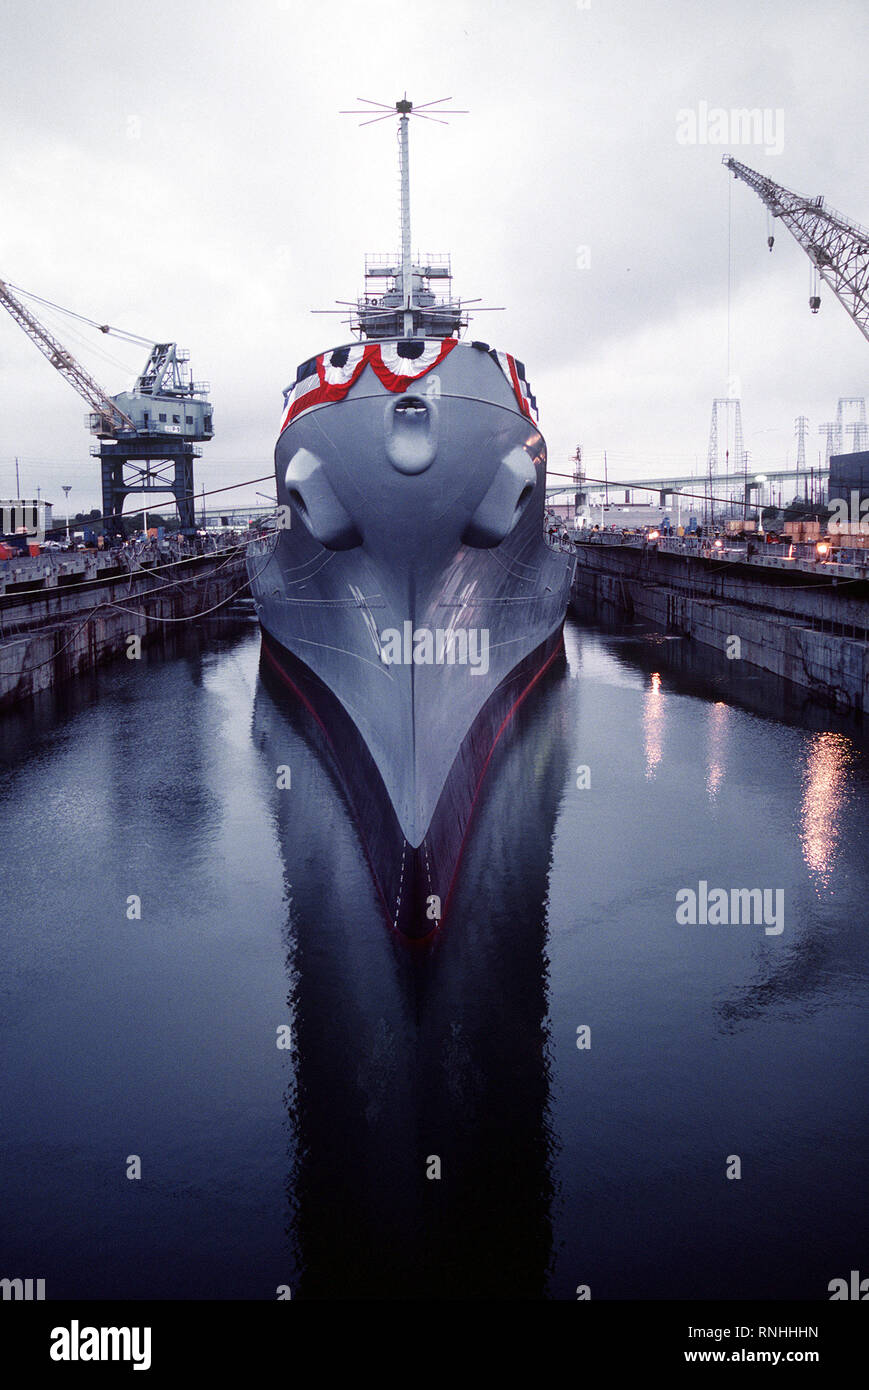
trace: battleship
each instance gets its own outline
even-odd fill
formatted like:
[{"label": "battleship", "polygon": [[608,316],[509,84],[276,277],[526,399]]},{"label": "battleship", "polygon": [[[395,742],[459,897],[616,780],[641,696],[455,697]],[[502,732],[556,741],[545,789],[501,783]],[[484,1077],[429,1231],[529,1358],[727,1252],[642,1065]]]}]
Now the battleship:
[{"label": "battleship", "polygon": [[287,390],[275,454],[278,525],[247,547],[249,583],[262,633],[263,661],[307,708],[315,736],[328,752],[356,820],[387,923],[405,938],[426,939],[446,920],[475,806],[492,758],[519,705],[563,652],[562,630],[574,569],[573,557],[550,546],[544,534],[546,448],[524,366],[515,356],[463,336],[468,326],[467,303],[452,295],[449,257],[411,256],[407,129],[414,107],[406,98],[381,111],[399,120],[401,255],[366,257],[365,288],[348,317],[354,340],[303,361]]}]

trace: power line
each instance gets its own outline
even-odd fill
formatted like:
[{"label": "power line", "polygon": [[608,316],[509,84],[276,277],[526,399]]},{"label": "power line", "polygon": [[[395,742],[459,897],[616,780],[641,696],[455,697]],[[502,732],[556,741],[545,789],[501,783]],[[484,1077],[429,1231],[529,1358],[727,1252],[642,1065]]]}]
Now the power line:
[{"label": "power line", "polygon": [[[192,492],[176,494],[180,497],[192,498],[195,503],[199,499],[239,488],[251,486],[255,483],[263,481],[274,481],[274,472],[241,482],[207,490],[194,489]],[[101,521],[111,519],[117,514],[110,514],[93,517],[86,517],[80,512],[76,514],[82,525],[93,525]],[[137,515],[135,511],[125,514],[129,517]],[[60,529],[62,524],[58,524],[49,529]],[[164,491],[168,493],[172,490],[167,487]],[[143,512],[147,509],[143,507],[138,510]],[[75,524],[74,518],[70,524]]]},{"label": "power line", "polygon": [[[650,483],[646,485],[633,482],[625,486],[627,490],[641,490],[660,493],[664,491],[674,493],[680,496],[715,502],[724,505],[728,505],[732,502],[732,498],[711,497],[709,493],[701,493],[689,492],[682,489],[662,489],[660,485]],[[547,477],[560,477],[570,479],[572,483],[575,483],[574,475],[555,471],[547,470]],[[585,481],[603,485],[607,485],[608,480],[604,478],[597,478],[584,474]],[[609,480],[609,487],[617,487],[620,485]],[[565,487],[564,491],[571,491],[570,487]]]}]

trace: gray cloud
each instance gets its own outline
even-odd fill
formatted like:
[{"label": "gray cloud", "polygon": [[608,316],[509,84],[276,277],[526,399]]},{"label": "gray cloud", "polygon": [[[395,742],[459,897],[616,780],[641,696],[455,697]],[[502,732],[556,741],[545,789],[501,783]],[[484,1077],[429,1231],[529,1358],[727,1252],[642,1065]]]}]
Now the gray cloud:
[{"label": "gray cloud", "polygon": [[[772,466],[791,450],[793,416],[829,419],[838,395],[864,391],[866,344],[828,292],[816,319],[808,311],[808,261],[779,227],[774,256],[767,254],[765,211],[744,185],[729,183],[717,145],[683,146],[676,141],[677,110],[699,105],[782,109],[785,147],[777,156],[749,146],[732,153],[804,193],[821,193],[855,220],[867,220],[863,158],[867,110],[863,65],[854,41],[863,20],[862,5],[844,0],[819,8],[806,2],[593,0],[586,11],[572,0],[418,3],[198,3],[26,3],[6,0],[2,68],[0,275],[81,312],[144,334],[172,336],[191,349],[196,375],[212,380],[217,434],[199,466],[198,485],[215,486],[269,470],[283,387],[300,360],[348,334],[339,321],[309,314],[359,290],[364,251],[392,249],[397,239],[395,138],[389,122],[361,130],[339,111],[361,95],[392,102],[404,89],[417,101],[450,95],[471,112],[445,127],[414,123],[412,157],[413,241],[423,249],[451,251],[458,290],[508,309],[478,317],[472,332],[521,356],[538,395],[554,468],[580,440],[592,462],[606,446],[615,465],[638,475],[704,458],[711,400],[726,390],[728,224],[733,238],[732,369],[742,380],[747,443],[755,466]],[[98,475],[83,425],[84,406],[5,315],[0,329],[0,491],[9,490],[12,456],[22,456],[27,487],[51,494],[71,481],[77,505],[99,502]],[[140,365],[138,351],[99,339],[117,366],[52,318],[51,325],[111,391],[121,390]],[[589,247],[590,267],[577,269],[579,246]]]}]

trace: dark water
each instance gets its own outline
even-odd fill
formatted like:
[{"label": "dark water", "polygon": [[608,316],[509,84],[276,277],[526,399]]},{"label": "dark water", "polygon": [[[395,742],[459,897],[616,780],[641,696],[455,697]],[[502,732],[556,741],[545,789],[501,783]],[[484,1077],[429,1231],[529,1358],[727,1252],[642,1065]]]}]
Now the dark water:
[{"label": "dark water", "polygon": [[[0,725],[3,909],[0,999],[3,1117],[0,1139],[0,1277],[45,1277],[47,1297],[271,1298],[286,1283],[296,1298],[573,1298],[584,1283],[594,1298],[828,1298],[827,1283],[867,1264],[867,984],[869,761],[861,732],[773,683],[639,630],[603,633],[568,623],[566,660],[526,704],[491,766],[450,917],[434,951],[411,952],[387,934],[344,800],[296,711],[259,673],[259,634],[244,624],[188,639],[172,654],[116,665]],[[711,887],[783,889],[784,931],[772,936],[761,925],[677,925],[676,893],[703,880]],[[129,1155],[141,1157],[141,1180],[126,1177]],[[291,788],[276,788],[278,767],[290,767]],[[132,894],[141,897],[141,921],[127,917]],[[290,1025],[291,1049],[275,1045],[282,1026]],[[589,767],[590,787],[577,787],[578,766]]]}]

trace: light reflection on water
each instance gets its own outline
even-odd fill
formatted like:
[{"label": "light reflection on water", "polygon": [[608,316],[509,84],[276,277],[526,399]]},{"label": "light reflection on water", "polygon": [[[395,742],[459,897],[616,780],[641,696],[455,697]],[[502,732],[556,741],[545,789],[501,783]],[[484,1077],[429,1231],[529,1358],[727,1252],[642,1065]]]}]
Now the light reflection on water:
[{"label": "light reflection on water", "polygon": [[709,724],[707,770],[707,794],[710,802],[714,802],[725,775],[727,761],[728,707],[723,701],[716,701],[709,707]]},{"label": "light reflection on water", "polygon": [[663,756],[665,720],[665,701],[660,674],[656,671],[651,674],[649,685],[644,698],[643,723],[645,739],[646,778],[651,779]]},{"label": "light reflection on water", "polygon": [[855,760],[854,748],[850,740],[842,733],[827,732],[814,735],[808,748],[804,768],[801,813],[803,854],[819,889],[828,890],[842,850],[839,841],[842,812],[849,794],[849,771]]}]

